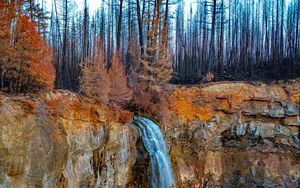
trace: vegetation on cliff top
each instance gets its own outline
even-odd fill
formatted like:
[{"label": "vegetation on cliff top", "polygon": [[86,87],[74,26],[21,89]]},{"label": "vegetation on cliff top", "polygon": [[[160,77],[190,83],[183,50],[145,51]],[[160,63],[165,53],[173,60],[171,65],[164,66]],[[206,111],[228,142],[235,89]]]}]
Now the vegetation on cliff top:
[{"label": "vegetation on cliff top", "polygon": [[203,83],[222,80],[266,80],[289,79],[299,77],[300,72],[299,55],[300,39],[299,35],[300,5],[298,1],[294,0],[259,1],[223,0],[197,0],[191,4],[189,0],[153,0],[145,1],[135,0],[101,1],[99,8],[96,12],[90,11],[91,6],[87,0],[82,0],[83,8],[77,8],[75,0],[65,0],[53,1],[51,6],[44,1],[30,0],[11,1],[5,0],[0,2],[0,88],[5,91],[12,92],[31,92],[54,88],[67,89],[81,93],[105,103],[112,103],[125,106],[132,99],[150,101],[156,104],[160,100],[158,96],[162,85],[167,82],[182,84]]}]

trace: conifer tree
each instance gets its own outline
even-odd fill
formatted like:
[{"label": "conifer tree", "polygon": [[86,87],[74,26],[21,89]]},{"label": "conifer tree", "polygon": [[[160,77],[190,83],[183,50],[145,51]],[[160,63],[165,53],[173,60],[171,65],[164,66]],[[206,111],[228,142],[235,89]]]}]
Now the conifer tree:
[{"label": "conifer tree", "polygon": [[54,89],[55,71],[52,62],[52,51],[43,40],[35,28],[35,24],[31,22],[27,16],[22,16],[17,23],[16,30],[16,42],[14,48],[15,51],[18,52],[15,58],[14,66],[15,74],[16,75],[12,74],[14,80],[15,78],[18,83],[15,88],[16,91],[20,91],[25,88],[21,87],[30,87],[34,89]]},{"label": "conifer tree", "polygon": [[97,100],[106,103],[110,102],[109,101],[109,97],[108,95],[110,91],[110,88],[111,84],[109,74],[107,69],[105,65],[105,57],[102,42],[100,41],[98,46],[96,50],[95,56],[92,58],[86,58],[82,64],[83,74],[81,78],[81,82],[80,83],[82,92],[87,96],[92,97],[93,97]]},{"label": "conifer tree", "polygon": [[127,74],[126,74],[124,65],[122,61],[121,60],[120,53],[116,50],[113,54],[112,63],[111,70],[110,68],[111,82],[112,80],[111,86],[111,90],[109,94],[111,103],[115,103],[120,105],[124,105],[129,102],[132,98],[132,91],[128,86]]},{"label": "conifer tree", "polygon": [[[147,50],[148,53],[146,54],[144,59],[142,62],[143,66],[141,74],[141,79],[145,81],[155,88],[159,88],[158,86],[167,82],[171,79],[172,75],[172,64],[169,51],[168,49],[169,45],[169,38],[168,33],[169,35],[168,16],[168,6],[169,1],[164,2],[163,0],[155,0],[153,17],[151,19],[151,30],[148,35],[149,40],[148,42],[149,44]],[[164,3],[165,7],[163,8]]]},{"label": "conifer tree", "polygon": [[[1,29],[0,34],[0,38],[2,47],[0,50],[1,59],[0,57],[1,65],[0,69],[1,75],[1,88],[8,88],[8,91],[20,92],[37,91],[44,89],[52,89],[54,86],[54,81],[55,77],[54,68],[52,62],[52,51],[43,40],[40,34],[36,29],[35,23],[30,20],[30,18],[23,13],[23,1],[19,1],[16,3],[1,3],[0,20]],[[11,31],[15,31],[12,34]]]}]

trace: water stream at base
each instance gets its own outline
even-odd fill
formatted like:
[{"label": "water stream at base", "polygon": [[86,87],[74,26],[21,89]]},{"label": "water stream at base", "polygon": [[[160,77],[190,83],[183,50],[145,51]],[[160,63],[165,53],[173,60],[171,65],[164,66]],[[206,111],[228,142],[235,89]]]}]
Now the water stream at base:
[{"label": "water stream at base", "polygon": [[152,121],[146,118],[139,116],[134,116],[133,123],[139,127],[139,131],[143,141],[144,145],[150,156],[151,171],[150,182],[152,188],[171,188],[174,184],[174,179],[172,175],[172,170],[170,161],[165,142],[162,134],[158,126]]}]

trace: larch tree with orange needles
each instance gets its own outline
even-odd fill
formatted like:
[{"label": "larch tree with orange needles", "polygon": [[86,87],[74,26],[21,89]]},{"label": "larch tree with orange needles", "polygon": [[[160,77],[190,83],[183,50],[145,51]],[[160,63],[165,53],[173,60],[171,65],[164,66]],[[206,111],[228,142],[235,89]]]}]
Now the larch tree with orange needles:
[{"label": "larch tree with orange needles", "polygon": [[4,3],[6,2],[1,1],[0,4],[0,42],[1,46],[0,51],[0,88],[3,88],[6,83],[5,84],[6,81],[5,76],[9,70],[9,64],[10,66],[12,64],[11,60],[14,55],[15,54],[12,45],[11,47],[11,42],[13,37],[10,33],[11,26],[12,20],[14,16],[15,13],[14,8],[12,4]]},{"label": "larch tree with orange needles", "polygon": [[110,88],[111,84],[109,74],[107,69],[105,65],[105,57],[101,42],[100,43],[96,50],[95,56],[92,58],[86,58],[81,65],[82,67],[82,72],[83,72],[80,83],[81,89],[82,92],[87,96],[95,98],[96,100],[102,102],[107,103],[109,102],[109,98],[108,93],[110,92]]},{"label": "larch tree with orange needles", "polygon": [[110,71],[112,84],[111,82],[111,90],[109,94],[110,98],[110,101],[119,105],[126,105],[132,99],[133,93],[131,89],[128,86],[127,74],[126,74],[124,65],[121,59],[119,51],[115,51],[113,55],[112,62],[112,66]]},{"label": "larch tree with orange needles", "polygon": [[[28,16],[24,16],[22,12],[22,0],[18,3],[1,3],[0,20],[0,39],[3,46],[0,50],[1,59],[0,60],[1,66],[0,68],[1,88],[9,91],[20,92],[39,91],[42,89],[54,89],[55,71],[52,62],[52,49],[45,43],[40,34],[36,29],[36,25],[32,22]],[[4,81],[9,82],[5,85]],[[2,16],[4,15],[8,15],[8,17]]]},{"label": "larch tree with orange needles", "polygon": [[24,91],[24,89],[28,89],[32,90],[39,89],[54,89],[55,71],[52,62],[52,51],[43,40],[37,31],[36,31],[34,23],[30,22],[28,16],[22,16],[17,23],[16,30],[15,49],[18,53],[15,60],[16,71],[15,76],[11,77],[16,80],[17,84],[15,88],[16,91]]}]

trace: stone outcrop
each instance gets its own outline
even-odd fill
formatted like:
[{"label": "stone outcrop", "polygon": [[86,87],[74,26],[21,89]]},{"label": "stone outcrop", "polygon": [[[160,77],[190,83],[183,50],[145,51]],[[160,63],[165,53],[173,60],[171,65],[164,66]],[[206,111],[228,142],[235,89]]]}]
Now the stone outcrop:
[{"label": "stone outcrop", "polygon": [[[147,97],[148,101],[139,100],[135,106],[141,107],[144,112],[159,122],[168,146],[177,187],[300,187],[300,140],[299,136],[300,118],[300,80],[286,82],[272,83],[253,83],[231,82],[215,83],[202,86],[187,87],[168,85],[159,92]],[[138,130],[128,126],[133,114],[116,107],[110,107],[65,91],[56,91],[35,96],[16,96],[0,95],[0,187],[98,187],[149,187],[148,177],[149,171],[149,157],[138,135]]]},{"label": "stone outcrop", "polygon": [[0,103],[0,186],[17,188],[36,187],[67,187],[71,188],[80,187],[125,187],[129,180],[131,168],[135,162],[135,145],[137,137],[127,125],[131,117],[131,113],[120,110],[113,109],[105,105],[97,104],[93,101],[78,96],[71,93],[60,91],[56,91],[36,97],[17,97],[1,96]]},{"label": "stone outcrop", "polygon": [[272,84],[260,83],[241,83],[227,82],[210,84],[200,87],[170,87],[167,95],[165,95],[164,104],[159,111],[155,112],[164,128],[169,145],[171,158],[178,186],[185,187],[219,186],[228,187],[254,187],[258,186],[267,187],[295,187],[300,186],[300,138],[299,134],[300,122],[300,81],[285,82]]}]

